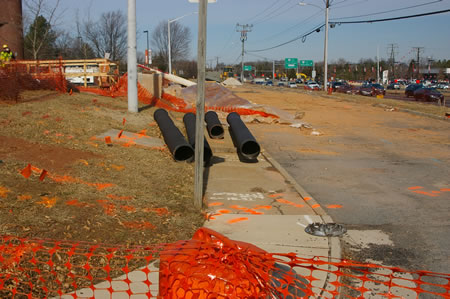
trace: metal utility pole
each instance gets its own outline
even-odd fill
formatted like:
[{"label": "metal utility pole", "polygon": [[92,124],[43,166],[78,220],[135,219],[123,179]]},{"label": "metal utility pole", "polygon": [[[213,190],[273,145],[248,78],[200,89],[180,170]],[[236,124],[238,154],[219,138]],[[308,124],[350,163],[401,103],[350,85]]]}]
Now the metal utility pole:
[{"label": "metal utility pole", "polygon": [[330,1],[328,0],[326,0],[325,17],[325,33],[324,52],[324,88],[325,92],[327,89],[327,85],[328,77],[327,79],[328,65],[328,41],[329,17],[328,18],[329,14]]},{"label": "metal utility pole", "polygon": [[388,47],[388,54],[390,58],[389,59],[391,65],[392,73],[392,79],[395,79],[395,62],[396,64],[395,57],[396,53],[397,55],[398,49],[398,45],[396,44],[389,44]]},{"label": "metal utility pole", "polygon": [[246,24],[244,25],[240,25],[239,23],[235,26],[237,27],[236,32],[241,32],[242,51],[241,68],[241,81],[243,84],[244,80],[244,57],[245,49],[244,45],[246,40],[247,40],[247,33],[250,32],[253,25]]},{"label": "metal utility pole", "polygon": [[207,8],[208,0],[199,0],[199,7],[198,32],[198,63],[197,91],[196,114],[196,129],[195,152],[195,176],[194,199],[194,206],[199,209],[202,209],[203,197],[203,170],[204,159],[203,155],[204,149],[204,132],[205,96],[205,80],[206,74],[205,70],[206,62],[206,46]]},{"label": "metal utility pole", "polygon": [[128,111],[137,113],[138,111],[137,83],[137,67],[136,44],[136,0],[128,0],[128,40],[127,63],[128,85]]},{"label": "metal utility pole", "polygon": [[420,73],[420,55],[421,53],[424,49],[424,47],[413,47],[414,50],[417,51],[417,67],[416,65],[417,69],[417,79],[419,79]]},{"label": "metal utility pole", "polygon": [[150,62],[149,53],[149,32],[150,31],[146,30],[142,32],[146,33],[147,37],[147,47],[145,53],[146,59],[146,63],[148,67],[150,65],[149,60]]},{"label": "metal utility pole", "polygon": [[380,73],[379,71],[380,67],[379,52],[379,45],[377,45],[377,82],[379,85],[380,81]]},{"label": "metal utility pole", "polygon": [[272,80],[276,79],[275,78],[275,60],[273,60],[273,64],[272,75]]}]

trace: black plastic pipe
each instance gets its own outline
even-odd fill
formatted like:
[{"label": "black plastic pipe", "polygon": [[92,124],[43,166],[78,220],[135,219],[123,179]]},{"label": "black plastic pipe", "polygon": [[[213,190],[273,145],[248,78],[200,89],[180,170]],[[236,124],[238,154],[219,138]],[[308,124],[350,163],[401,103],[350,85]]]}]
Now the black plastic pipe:
[{"label": "black plastic pipe", "polygon": [[173,122],[165,109],[159,109],[154,112],[154,118],[158,125],[162,133],[164,140],[173,156],[176,161],[186,161],[191,162],[194,158],[194,150],[192,146],[187,142],[183,135]]},{"label": "black plastic pipe", "polygon": [[207,126],[207,130],[210,137],[210,138],[215,139],[223,139],[224,137],[224,130],[222,125],[219,120],[217,113],[214,111],[207,111],[205,115],[205,119]]},{"label": "black plastic pipe", "polygon": [[231,112],[227,117],[227,121],[230,126],[230,132],[237,148],[239,153],[245,158],[251,160],[256,159],[260,152],[260,146],[254,137],[241,119],[239,114],[235,112]]},{"label": "black plastic pipe", "polygon": [[[196,115],[193,113],[186,113],[183,118],[183,121],[185,125],[189,143],[195,150],[196,128]],[[205,137],[204,142],[204,156],[203,154],[205,164],[209,164],[210,161],[213,155],[209,144]]]}]

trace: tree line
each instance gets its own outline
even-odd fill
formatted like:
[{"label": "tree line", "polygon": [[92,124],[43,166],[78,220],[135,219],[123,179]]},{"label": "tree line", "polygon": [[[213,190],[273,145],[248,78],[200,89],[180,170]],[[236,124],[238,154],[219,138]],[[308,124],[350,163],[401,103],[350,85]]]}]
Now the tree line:
[{"label": "tree line", "polygon": [[[108,53],[109,59],[125,65],[127,57],[127,15],[121,10],[104,12],[94,19],[87,13],[82,19],[78,10],[75,14],[75,21],[70,31],[64,29],[61,2],[57,0],[50,6],[48,0],[24,0],[24,39],[25,59],[41,60],[50,59],[82,59],[103,58]],[[196,74],[196,62],[188,58],[190,54],[191,30],[177,22],[171,22],[171,49],[172,65],[176,68],[182,69],[185,76],[191,77]],[[153,52],[153,65],[165,72],[168,68],[168,36],[167,21],[161,21],[154,29],[151,34],[151,41]],[[144,63],[145,59],[144,52],[140,51],[138,55],[138,63]]]}]

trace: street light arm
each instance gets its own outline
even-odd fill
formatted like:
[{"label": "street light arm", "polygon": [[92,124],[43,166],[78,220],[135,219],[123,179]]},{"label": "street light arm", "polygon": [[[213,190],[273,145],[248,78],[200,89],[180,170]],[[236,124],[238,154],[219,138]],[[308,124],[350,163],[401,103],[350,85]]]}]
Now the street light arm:
[{"label": "street light arm", "polygon": [[194,14],[198,14],[197,10],[196,12],[192,12],[176,18],[171,20],[169,18],[168,22],[171,23],[183,18],[190,15]]},{"label": "street light arm", "polygon": [[299,2],[298,5],[303,6],[313,6],[320,9],[320,10],[325,11],[324,8],[321,7],[315,4],[302,2]]}]

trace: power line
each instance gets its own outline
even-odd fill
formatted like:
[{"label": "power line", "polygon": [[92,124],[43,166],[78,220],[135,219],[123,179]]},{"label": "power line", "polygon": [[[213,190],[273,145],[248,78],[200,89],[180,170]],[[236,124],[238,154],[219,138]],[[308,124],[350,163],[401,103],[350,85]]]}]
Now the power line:
[{"label": "power line", "polygon": [[351,24],[368,23],[372,23],[389,21],[405,19],[419,17],[432,15],[445,13],[450,12],[450,9],[446,9],[448,10],[443,10],[425,13],[412,15],[397,17],[388,18],[380,19],[365,20],[355,21],[348,21],[340,22],[341,21],[334,22],[330,22],[339,25],[344,24]]},{"label": "power line", "polygon": [[[352,24],[369,23],[373,23],[390,21],[397,20],[413,18],[419,17],[439,14],[446,13],[450,12],[450,8],[446,10],[443,10],[425,13],[398,17],[379,19],[366,20],[354,21],[334,22],[330,22],[330,25]],[[269,50],[277,48],[296,41],[301,39],[304,42],[307,36],[308,36],[315,32],[320,32],[320,29],[324,27],[324,23],[315,29],[307,33],[297,37],[288,41],[275,46],[263,49],[255,50],[250,50],[247,52],[260,52]]]},{"label": "power line", "polygon": [[[291,2],[293,0],[286,0],[278,7],[272,11],[269,12],[260,18],[257,18],[254,20],[253,21],[254,24],[258,23],[262,23],[263,22],[274,14],[278,11],[283,8]],[[279,1],[278,4],[280,3]]]},{"label": "power line", "polygon": [[381,14],[389,13],[397,11],[404,10],[408,9],[415,8],[432,4],[439,2],[442,2],[442,0],[436,0],[436,1],[425,3],[420,4],[406,7],[379,12],[362,15],[354,16],[343,17],[331,19],[333,20],[337,20],[354,18],[363,17]]},{"label": "power line", "polygon": [[[262,11],[254,16],[247,20],[248,21],[252,20],[258,17],[273,7],[278,3],[280,2],[274,1],[273,4],[272,4]],[[288,1],[290,0],[286,0],[286,2]]]},{"label": "power line", "polygon": [[321,28],[325,27],[324,26],[324,24],[323,24],[319,26],[307,33],[297,37],[288,41],[275,46],[263,49],[255,50],[249,50],[246,52],[260,52],[269,50],[277,48],[293,42],[302,39],[303,42],[306,38],[306,37],[315,32],[320,32]]},{"label": "power line", "polygon": [[275,15],[270,16],[270,17],[268,16],[263,19],[254,22],[255,25],[263,23],[268,21],[274,18],[286,13],[287,12],[291,11],[292,8],[297,6],[298,5],[297,3],[293,5],[284,10],[279,13]]}]

